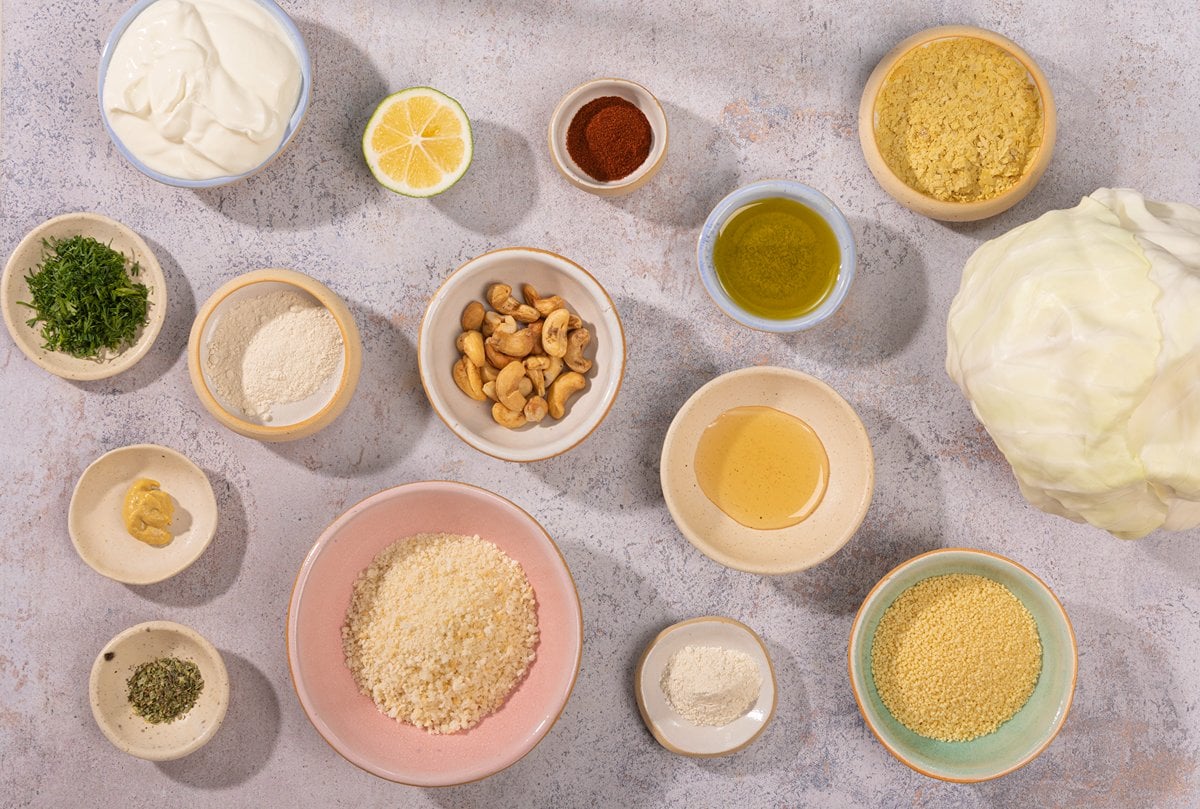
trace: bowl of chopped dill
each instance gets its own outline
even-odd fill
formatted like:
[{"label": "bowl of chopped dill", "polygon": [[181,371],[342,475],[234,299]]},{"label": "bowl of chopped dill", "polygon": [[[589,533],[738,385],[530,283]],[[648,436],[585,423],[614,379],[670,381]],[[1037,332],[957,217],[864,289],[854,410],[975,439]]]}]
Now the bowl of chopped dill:
[{"label": "bowl of chopped dill", "polygon": [[89,681],[89,694],[93,715],[102,732],[116,748],[139,758],[156,761],[176,760],[197,750],[211,739],[223,721],[229,701],[229,677],[219,651],[200,634],[181,624],[168,621],[152,621],[129,627],[106,644],[95,659]]},{"label": "bowl of chopped dill", "polygon": [[133,366],[148,353],[162,327],[166,311],[166,286],[161,267],[145,241],[131,229],[103,215],[83,212],[65,214],[48,220],[29,232],[12,252],[0,280],[0,309],[14,342],[29,359],[51,373],[70,380],[94,380],[113,376]]}]

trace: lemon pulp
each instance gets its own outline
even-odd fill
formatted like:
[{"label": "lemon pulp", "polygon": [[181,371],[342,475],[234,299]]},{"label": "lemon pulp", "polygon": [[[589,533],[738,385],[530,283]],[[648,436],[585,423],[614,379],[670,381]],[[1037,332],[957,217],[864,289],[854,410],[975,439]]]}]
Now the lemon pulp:
[{"label": "lemon pulp", "polygon": [[379,182],[389,189],[405,195],[422,197],[435,195],[449,188],[463,175],[470,164],[473,152],[470,124],[466,114],[455,100],[436,90],[421,87],[404,90],[387,97],[377,108],[364,131],[363,149],[368,165]]}]

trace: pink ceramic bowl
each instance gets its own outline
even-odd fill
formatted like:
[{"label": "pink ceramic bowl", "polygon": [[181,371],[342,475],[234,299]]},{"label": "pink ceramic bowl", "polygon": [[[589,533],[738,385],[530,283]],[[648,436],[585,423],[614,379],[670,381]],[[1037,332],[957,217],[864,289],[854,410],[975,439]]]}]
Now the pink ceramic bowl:
[{"label": "pink ceramic bowl", "polygon": [[[482,779],[510,766],[534,748],[552,727],[567,703],[579,669],[582,647],[582,612],[572,576],[554,541],[528,513],[509,501],[486,490],[456,482],[430,481],[397,486],[368,497],[337,518],[321,535],[303,563],[294,586],[288,614],[287,639],[289,666],[300,704],[319,733],[343,758],[378,777],[414,786],[448,786]],[[343,657],[341,631],[355,579],[380,551],[397,539],[423,532],[445,532],[480,536],[491,541],[521,564],[535,592],[540,633],[535,662],[502,707],[469,731],[439,736],[396,721],[379,712],[370,698],[360,693]]]}]

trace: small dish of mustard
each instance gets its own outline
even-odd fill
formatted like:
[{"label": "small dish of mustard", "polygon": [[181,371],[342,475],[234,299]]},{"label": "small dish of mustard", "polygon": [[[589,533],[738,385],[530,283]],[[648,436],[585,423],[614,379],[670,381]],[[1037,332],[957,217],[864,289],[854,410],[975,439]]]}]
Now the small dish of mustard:
[{"label": "small dish of mustard", "polygon": [[145,443],[112,450],[89,465],[77,483],[69,505],[68,526],[72,541],[81,558],[103,576],[129,584],[150,584],[171,577],[189,566],[202,554],[216,533],[217,503],[206,473],[187,458],[171,448]]}]

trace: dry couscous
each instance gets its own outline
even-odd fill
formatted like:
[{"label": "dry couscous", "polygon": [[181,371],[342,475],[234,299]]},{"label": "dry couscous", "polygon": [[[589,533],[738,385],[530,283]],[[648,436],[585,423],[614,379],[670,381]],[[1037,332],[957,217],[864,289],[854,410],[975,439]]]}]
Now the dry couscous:
[{"label": "dry couscous", "polygon": [[381,552],[356,581],[342,632],[346,661],[360,688],[386,715],[439,734],[469,729],[500,707],[532,663],[539,635],[534,591],[520,565],[489,541],[480,538],[449,534],[420,534],[397,541]]},{"label": "dry couscous", "polygon": [[896,719],[917,734],[942,741],[967,741],[991,733],[1020,710],[1032,695],[1042,668],[1042,648],[1036,621],[1016,596],[1003,585],[978,574],[951,574],[927,578],[904,591],[885,611],[874,634],[871,652],[872,675],[881,700]]},{"label": "dry couscous", "polygon": [[941,201],[971,202],[994,198],[1020,181],[1042,142],[1042,113],[1039,93],[1023,64],[997,45],[970,36],[936,40],[903,56],[882,85],[875,104],[875,139],[888,167],[910,188]]}]

